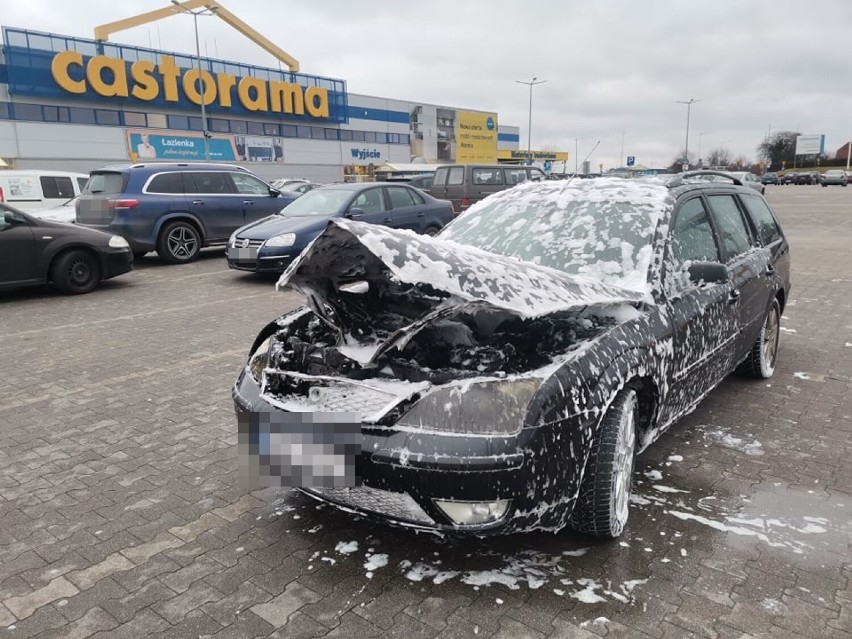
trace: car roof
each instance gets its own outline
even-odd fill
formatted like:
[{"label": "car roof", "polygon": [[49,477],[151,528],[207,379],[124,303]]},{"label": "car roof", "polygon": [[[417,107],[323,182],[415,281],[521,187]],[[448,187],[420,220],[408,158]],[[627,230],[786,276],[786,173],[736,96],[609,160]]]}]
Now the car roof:
[{"label": "car roof", "polygon": [[230,170],[249,172],[248,169],[238,165],[223,163],[194,163],[162,162],[154,162],[152,163],[143,163],[111,165],[92,171],[92,173],[105,172],[128,172],[131,170],[146,169],[151,170],[190,170],[197,171]]},{"label": "car roof", "polygon": [[[376,181],[374,182],[339,182],[323,185],[319,188],[325,189],[348,190],[359,190],[373,187],[390,185],[388,181]],[[405,183],[403,182],[392,182],[391,185],[398,186]]]}]

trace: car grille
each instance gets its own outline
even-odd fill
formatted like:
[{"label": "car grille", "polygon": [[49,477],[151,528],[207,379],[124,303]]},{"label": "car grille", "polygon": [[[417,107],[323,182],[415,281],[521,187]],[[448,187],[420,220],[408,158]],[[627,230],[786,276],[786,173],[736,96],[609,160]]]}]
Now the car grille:
[{"label": "car grille", "polygon": [[306,492],[336,504],[409,522],[426,525],[434,525],[435,521],[425,512],[409,494],[392,492],[365,486],[350,488],[318,488],[302,489]]},{"label": "car grille", "polygon": [[[263,244],[264,240],[251,240],[251,238],[245,248],[259,248]],[[243,247],[243,242],[246,241],[242,238],[236,237],[233,246],[241,248]]]},{"label": "car grille", "polygon": [[347,380],[316,379],[307,394],[301,394],[285,391],[291,380],[285,373],[267,372],[267,380],[273,382],[281,391],[270,393],[272,399],[296,407],[300,410],[315,412],[348,412],[360,414],[362,420],[367,421],[400,400],[400,396],[390,391]]}]

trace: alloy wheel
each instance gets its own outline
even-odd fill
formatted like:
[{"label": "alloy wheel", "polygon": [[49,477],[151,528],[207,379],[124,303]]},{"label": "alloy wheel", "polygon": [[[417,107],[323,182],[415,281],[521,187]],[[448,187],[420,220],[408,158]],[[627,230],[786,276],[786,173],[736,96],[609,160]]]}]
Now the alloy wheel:
[{"label": "alloy wheel", "polygon": [[179,226],[170,231],[167,237],[167,246],[169,251],[175,258],[182,259],[187,259],[193,256],[197,249],[198,244],[198,240],[195,234],[188,228],[184,226]]}]

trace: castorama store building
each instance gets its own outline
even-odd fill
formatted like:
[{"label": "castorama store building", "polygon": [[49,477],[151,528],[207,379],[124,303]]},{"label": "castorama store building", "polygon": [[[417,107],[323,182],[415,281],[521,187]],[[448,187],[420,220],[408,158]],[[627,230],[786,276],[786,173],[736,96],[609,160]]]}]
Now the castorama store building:
[{"label": "castorama store building", "polygon": [[[265,178],[300,177],[326,182],[347,179],[367,179],[378,168],[388,164],[468,162],[496,162],[499,152],[518,151],[519,128],[499,125],[496,113],[432,105],[347,93],[346,81],[202,57],[200,84],[195,56],[3,26],[2,59],[0,63],[0,156],[9,167],[88,171],[110,164],[158,160],[188,162],[205,160],[240,163]],[[199,107],[204,100],[209,136],[205,145]]]}]

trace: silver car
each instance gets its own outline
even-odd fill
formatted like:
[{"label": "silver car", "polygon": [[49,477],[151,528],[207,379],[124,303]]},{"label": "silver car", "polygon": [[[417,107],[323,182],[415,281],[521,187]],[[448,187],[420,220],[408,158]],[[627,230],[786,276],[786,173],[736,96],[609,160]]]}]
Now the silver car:
[{"label": "silver car", "polygon": [[738,171],[736,172],[730,172],[730,175],[740,180],[743,185],[748,186],[758,191],[761,195],[765,194],[765,186],[756,175],[750,172],[742,171]]},{"label": "silver car", "polygon": [[827,187],[829,185],[834,185],[847,186],[848,182],[848,178],[846,172],[838,169],[839,170],[828,170],[824,172],[820,178],[820,183],[823,187]]}]

